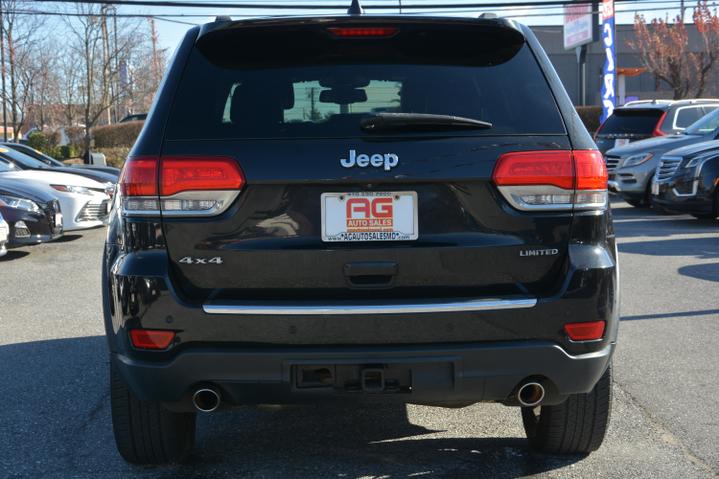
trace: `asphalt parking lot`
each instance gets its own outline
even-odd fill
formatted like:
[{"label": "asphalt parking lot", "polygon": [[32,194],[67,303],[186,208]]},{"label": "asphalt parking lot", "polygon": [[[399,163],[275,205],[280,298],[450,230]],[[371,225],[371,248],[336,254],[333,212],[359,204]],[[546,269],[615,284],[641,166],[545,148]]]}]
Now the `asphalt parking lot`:
[{"label": "asphalt parking lot", "polygon": [[719,476],[719,221],[698,221],[688,216],[663,216],[615,202],[615,226],[619,237],[622,307],[620,342],[615,359],[615,401],[609,434],[601,450],[589,456],[536,456],[527,449],[518,409],[486,404],[455,410],[416,406],[405,407],[368,405],[362,408],[250,408],[200,417],[196,450],[188,465],[148,468],[126,465],[115,450],[110,423],[107,361],[100,307],[100,263],[103,228],[66,235],[60,242],[12,250],[0,265],[0,477],[128,477],[159,478],[206,477],[494,477],[608,477],[695,478]]}]

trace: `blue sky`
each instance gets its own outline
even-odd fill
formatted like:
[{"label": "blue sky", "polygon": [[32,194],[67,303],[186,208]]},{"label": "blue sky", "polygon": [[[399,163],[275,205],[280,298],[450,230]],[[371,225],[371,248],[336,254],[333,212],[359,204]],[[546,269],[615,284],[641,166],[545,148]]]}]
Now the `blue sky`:
[{"label": "blue sky", "polygon": [[[202,15],[198,17],[174,17],[175,20],[197,24],[209,22],[217,15],[229,15],[235,18],[241,18],[247,16],[318,14],[316,10],[309,11],[295,10],[268,10],[264,9],[242,10],[229,8],[221,9],[213,9],[153,7],[133,7],[123,6],[117,10],[122,13],[181,15]],[[465,16],[476,16],[483,11],[492,11],[501,16],[507,16],[530,25],[554,25],[562,23],[562,9],[545,7],[540,9],[511,7],[501,9],[469,10],[453,14]],[[668,6],[678,5],[678,1],[669,3],[673,0],[645,0],[641,4],[617,5],[617,23],[632,23],[635,12],[640,9],[647,18],[662,17],[668,15],[673,16],[678,13],[678,8],[667,10]],[[171,53],[179,42],[190,25],[172,23],[168,21],[156,21],[160,44]],[[405,4],[420,4],[424,0],[403,0]],[[305,4],[314,3],[310,0],[294,0]],[[329,12],[323,10],[321,14],[342,13],[344,11]],[[285,0],[277,3],[292,4],[292,0]],[[342,3],[342,0],[330,0],[332,4]],[[384,4],[390,4],[392,0],[379,0]],[[371,0],[362,3],[368,7],[372,5]],[[453,13],[439,10],[439,14],[445,15]],[[385,10],[381,13],[396,13],[398,12]],[[442,0],[434,0],[430,3],[442,3]],[[450,0],[446,3],[458,3],[458,0]],[[691,0],[687,0],[687,5],[692,6]],[[476,0],[468,0],[476,4]],[[491,0],[494,2],[503,0]],[[351,1],[347,0],[348,6]]]}]

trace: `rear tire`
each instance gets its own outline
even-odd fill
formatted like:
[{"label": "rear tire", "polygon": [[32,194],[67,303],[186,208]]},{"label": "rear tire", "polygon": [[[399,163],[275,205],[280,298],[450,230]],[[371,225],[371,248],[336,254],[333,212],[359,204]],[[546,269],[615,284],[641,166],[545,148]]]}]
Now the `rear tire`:
[{"label": "rear tire", "polygon": [[715,193],[714,197],[712,213],[702,214],[692,214],[692,216],[698,219],[715,219],[719,217],[719,188]]},{"label": "rear tire", "polygon": [[612,382],[611,364],[590,393],[570,395],[564,403],[555,406],[527,407],[522,408],[523,423],[531,448],[544,453],[565,454],[589,453],[599,448],[603,441],[610,420],[612,396],[611,386]]},{"label": "rear tire", "polygon": [[643,207],[644,205],[642,200],[626,199],[625,198],[625,202],[634,207],[639,208]]},{"label": "rear tire", "polygon": [[117,448],[122,457],[128,462],[136,464],[161,464],[184,461],[195,443],[196,413],[175,413],[167,410],[157,401],[143,401],[136,398],[115,368],[111,364],[111,412],[114,434]]}]

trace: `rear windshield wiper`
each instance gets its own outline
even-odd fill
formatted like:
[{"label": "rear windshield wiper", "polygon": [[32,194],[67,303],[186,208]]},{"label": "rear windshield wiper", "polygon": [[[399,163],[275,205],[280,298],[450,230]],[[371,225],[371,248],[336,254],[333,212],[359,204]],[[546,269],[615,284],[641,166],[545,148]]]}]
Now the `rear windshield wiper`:
[{"label": "rear windshield wiper", "polygon": [[409,113],[392,113],[385,112],[375,114],[361,120],[360,125],[363,130],[367,132],[372,132],[396,130],[432,131],[443,130],[484,129],[492,128],[492,123],[475,119],[463,117],[447,115],[431,114]]}]

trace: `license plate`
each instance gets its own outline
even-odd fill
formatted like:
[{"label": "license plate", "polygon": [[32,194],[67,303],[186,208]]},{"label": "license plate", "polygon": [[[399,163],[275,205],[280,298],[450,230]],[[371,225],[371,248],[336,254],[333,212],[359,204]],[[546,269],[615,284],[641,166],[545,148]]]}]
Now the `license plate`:
[{"label": "license plate", "polygon": [[619,147],[624,146],[630,143],[630,140],[628,139],[616,139],[614,145],[614,147]]},{"label": "license plate", "polygon": [[363,192],[341,193],[322,193],[321,201],[322,240],[326,242],[389,241],[405,241],[418,239],[417,192]]},{"label": "license plate", "polygon": [[58,227],[62,226],[63,222],[63,217],[61,213],[56,213],[55,216],[55,223],[56,227]]},{"label": "license plate", "polygon": [[658,196],[659,194],[659,184],[656,182],[652,182],[651,187],[651,194],[655,196]]}]

